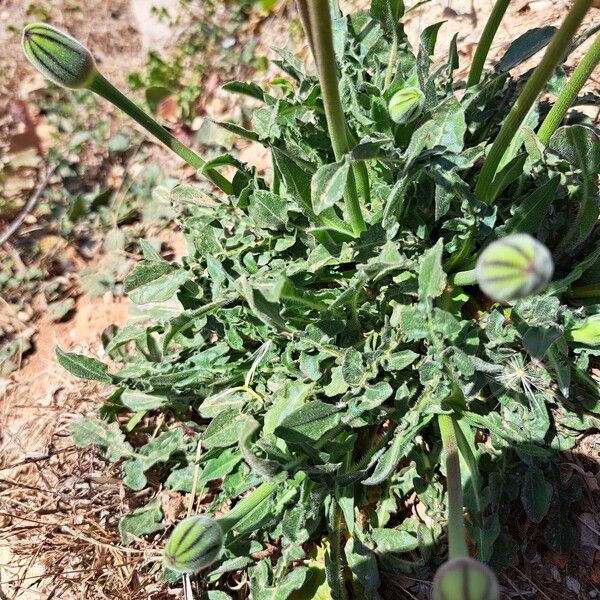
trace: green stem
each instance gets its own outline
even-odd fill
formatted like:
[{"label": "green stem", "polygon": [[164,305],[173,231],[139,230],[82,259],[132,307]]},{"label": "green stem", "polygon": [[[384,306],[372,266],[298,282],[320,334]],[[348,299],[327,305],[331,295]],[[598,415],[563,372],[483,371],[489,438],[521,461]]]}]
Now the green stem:
[{"label": "green stem", "polygon": [[[370,204],[370,187],[368,171],[365,161],[360,161],[353,164],[352,167],[354,174],[357,190],[360,197],[366,206]],[[347,127],[347,133],[349,144],[354,148],[358,142],[355,135],[349,127]]]},{"label": "green stem", "polygon": [[469,73],[466,86],[468,88],[480,82],[483,70],[491,45],[506,11],[510,3],[510,0],[497,0],[494,6],[483,31],[474,56]]},{"label": "green stem", "polygon": [[309,14],[307,5],[306,0],[296,0],[296,6],[308,43],[310,49],[313,55],[316,56],[314,44],[312,31],[310,25]]},{"label": "green stem", "polygon": [[559,30],[555,35],[548,47],[541,61],[531,75],[505,120],[485,160],[476,185],[475,194],[486,202],[491,203],[491,184],[496,174],[497,169],[507,149],[520,126],[557,66],[564,56],[566,50],[592,3],[592,0],[576,0]]},{"label": "green stem", "polygon": [[398,36],[395,26],[394,28],[393,40],[385,76],[384,85],[384,89],[386,89],[390,86],[394,72],[394,68],[396,64],[397,60],[398,48]]},{"label": "green stem", "polygon": [[[268,498],[274,493],[279,485],[288,479],[289,472],[298,467],[305,460],[305,456],[301,456],[286,465],[282,471],[267,481],[258,486],[254,491],[242,500],[230,511],[218,520],[224,533],[226,533],[235,528],[236,524]],[[345,426],[341,423],[331,430],[313,445],[318,450],[337,436]]]},{"label": "green stem", "polygon": [[579,63],[544,120],[538,132],[538,137],[543,144],[547,145],[552,135],[562,122],[568,110],[576,99],[579,93],[600,61],[600,34],[597,35],[592,44]]},{"label": "green stem", "polygon": [[345,584],[344,571],[341,555],[341,526],[342,512],[338,502],[337,490],[332,494],[328,526],[329,534],[329,551],[327,556],[326,569],[326,573],[327,581],[331,590],[332,597],[336,600],[346,600],[347,596]]},{"label": "green stem", "polygon": [[282,472],[270,480],[263,483],[250,494],[236,504],[234,508],[218,520],[224,533],[226,533],[235,527],[237,523],[273,494],[277,488],[287,477],[287,472]]},{"label": "green stem", "polygon": [[438,420],[442,441],[446,456],[447,495],[448,513],[448,530],[449,560],[469,556],[465,535],[463,508],[463,499],[458,448],[454,419],[451,415],[439,414]]},{"label": "green stem", "polygon": [[[339,91],[336,60],[333,44],[331,16],[328,4],[325,0],[307,0],[311,34],[314,46],[314,56],[318,71],[329,134],[336,160],[341,161],[350,148],[347,133],[346,119],[342,107]],[[348,219],[355,235],[359,235],[366,228],[361,209],[353,169],[349,174],[348,181],[344,197]]]},{"label": "green stem", "polygon": [[569,298],[574,299],[579,299],[600,298],[600,283],[583,286],[573,287],[568,294]]},{"label": "green stem", "polygon": [[178,140],[163,127],[111,84],[105,77],[98,72],[89,86],[90,90],[98,94],[113,104],[127,114],[190,165],[201,172],[226,194],[232,194],[232,184],[224,177],[212,169],[202,171],[206,162],[194,152]]},{"label": "green stem", "polygon": [[475,273],[476,273],[475,269],[470,269],[470,270],[458,272],[449,277],[449,281],[452,285],[459,286],[475,285],[477,281]]}]

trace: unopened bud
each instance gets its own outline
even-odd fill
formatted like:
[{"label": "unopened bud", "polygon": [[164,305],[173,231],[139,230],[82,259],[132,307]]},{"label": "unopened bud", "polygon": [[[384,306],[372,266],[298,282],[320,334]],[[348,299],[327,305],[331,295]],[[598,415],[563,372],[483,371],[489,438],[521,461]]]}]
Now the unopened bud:
[{"label": "unopened bud", "polygon": [[480,287],[485,294],[496,301],[506,301],[515,300],[541,291],[552,278],[554,267],[550,252],[545,246],[528,234],[512,234],[490,244],[480,255],[476,267],[476,277]]},{"label": "unopened bud", "polygon": [[186,518],[177,525],[169,538],[164,554],[164,562],[167,567],[179,573],[194,573],[208,566],[217,560],[223,546],[223,532],[219,523],[215,520],[206,516],[199,515]]},{"label": "unopened bud", "polygon": [[439,568],[433,581],[432,600],[499,600],[499,587],[494,573],[485,565],[471,558],[464,558],[450,560]]},{"label": "unopened bud", "polygon": [[416,87],[408,87],[400,90],[395,93],[390,100],[388,108],[391,119],[398,124],[407,124],[414,120],[420,115],[424,105],[425,97],[422,91]]},{"label": "unopened bud", "polygon": [[25,54],[31,63],[45,76],[53,82],[64,87],[75,89],[80,88],[86,88],[97,72],[94,59],[89,50],[69,35],[49,25],[38,23],[34,23],[26,26],[23,31],[22,44]]}]

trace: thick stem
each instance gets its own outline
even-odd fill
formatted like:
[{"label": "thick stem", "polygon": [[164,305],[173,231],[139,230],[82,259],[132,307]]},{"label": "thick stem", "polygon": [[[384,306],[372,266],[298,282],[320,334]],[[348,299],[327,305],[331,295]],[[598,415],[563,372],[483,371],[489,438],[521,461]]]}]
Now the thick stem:
[{"label": "thick stem", "polygon": [[328,526],[329,534],[329,540],[328,565],[326,565],[326,574],[332,597],[336,600],[346,600],[347,596],[345,584],[344,569],[342,562],[341,535],[341,528],[342,512],[338,502],[338,495],[336,489],[336,493],[332,495],[331,502]]},{"label": "thick stem", "polygon": [[497,169],[504,155],[514,136],[539,95],[552,75],[556,67],[563,58],[566,50],[592,3],[592,0],[576,0],[561,27],[548,47],[542,59],[530,77],[505,120],[486,158],[479,176],[475,190],[475,195],[491,204],[492,198],[491,184],[496,174]]},{"label": "thick stem", "polygon": [[226,533],[235,527],[238,522],[273,494],[277,488],[287,477],[287,473],[283,472],[268,481],[263,483],[250,494],[242,500],[229,512],[218,520],[224,533]]},{"label": "thick stem", "polygon": [[510,0],[497,0],[494,6],[483,31],[474,56],[469,73],[466,86],[467,88],[477,84],[481,78],[486,59],[488,55],[491,45],[506,11],[510,3]]},{"label": "thick stem", "polygon": [[[205,161],[193,151],[178,140],[163,127],[111,84],[105,77],[98,73],[90,84],[89,89],[103,97],[132,118],[150,133],[194,168],[200,170],[205,166]],[[210,169],[202,173],[226,194],[232,194],[232,185],[227,179],[214,170]]]},{"label": "thick stem", "polygon": [[462,487],[460,471],[460,465],[454,419],[451,415],[439,414],[438,421],[443,445],[446,456],[447,492],[448,518],[448,530],[449,560],[469,556],[465,536]]},{"label": "thick stem", "polygon": [[572,287],[569,293],[569,298],[574,299],[593,299],[600,298],[600,283],[583,286]]},{"label": "thick stem", "polygon": [[314,58],[315,54],[313,36],[310,24],[308,8],[306,0],[296,0],[296,6],[310,49]]},{"label": "thick stem", "polygon": [[393,41],[387,67],[386,69],[384,85],[384,89],[386,89],[390,86],[394,72],[395,67],[397,62],[398,48],[399,43],[397,31],[394,28]]},{"label": "thick stem", "polygon": [[572,105],[586,82],[589,78],[596,67],[600,62],[600,33],[594,40],[591,46],[579,63],[544,120],[538,132],[538,137],[543,144],[547,145],[552,135],[562,122],[568,110]]},{"label": "thick stem", "polygon": [[[346,119],[342,107],[339,91],[336,60],[333,44],[331,16],[328,3],[324,0],[307,0],[309,16],[309,25],[314,47],[314,56],[318,71],[329,134],[336,160],[341,160],[350,148],[347,133]],[[353,171],[349,175],[346,191],[344,196],[347,215],[355,235],[359,235],[366,227],[362,214]]]},{"label": "thick stem", "polygon": [[450,276],[449,280],[452,285],[461,286],[473,285],[477,283],[476,273],[475,269],[470,269],[470,270],[458,272]]}]

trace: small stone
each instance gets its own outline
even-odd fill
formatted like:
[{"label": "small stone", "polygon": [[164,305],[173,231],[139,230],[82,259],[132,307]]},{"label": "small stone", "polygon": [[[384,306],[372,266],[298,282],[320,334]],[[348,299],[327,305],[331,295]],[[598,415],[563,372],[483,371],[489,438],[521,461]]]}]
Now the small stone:
[{"label": "small stone", "polygon": [[573,577],[569,575],[570,576],[566,576],[565,582],[569,590],[575,593],[575,594],[579,594],[581,587],[581,586],[578,580]]},{"label": "small stone", "polygon": [[550,570],[552,577],[556,582],[560,582],[561,578],[560,572],[559,572],[558,568],[554,565],[553,565]]}]

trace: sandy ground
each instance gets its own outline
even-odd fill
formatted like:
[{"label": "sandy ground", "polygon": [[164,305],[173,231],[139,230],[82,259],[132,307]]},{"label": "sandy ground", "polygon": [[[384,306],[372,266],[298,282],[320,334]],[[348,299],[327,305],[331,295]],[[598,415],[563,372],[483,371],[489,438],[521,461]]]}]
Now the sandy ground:
[{"label": "sandy ground", "polygon": [[[47,598],[48,589],[33,578],[48,568],[33,554],[28,561],[15,563],[4,533],[24,523],[6,516],[18,508],[7,503],[11,486],[28,481],[38,489],[32,495],[38,498],[40,488],[50,492],[35,504],[37,509],[33,517],[44,522],[55,503],[52,493],[67,494],[58,512],[61,516],[50,529],[42,528],[43,535],[71,525],[63,516],[71,510],[80,515],[83,505],[82,485],[89,485],[89,474],[110,479],[103,464],[93,457],[69,454],[72,473],[65,473],[64,452],[73,452],[66,431],[69,421],[79,415],[94,412],[107,392],[72,378],[55,363],[54,350],[56,346],[93,355],[102,352],[98,337],[109,324],[123,325],[127,318],[127,302],[109,295],[95,300],[80,295],[72,320],[57,325],[46,318],[35,324],[34,351],[26,356],[18,372],[0,382],[0,598]],[[170,40],[169,31],[152,17],[148,0],[112,0],[106,3],[80,0],[78,4],[56,0],[45,4],[53,22],[64,26],[94,49],[103,71],[114,80],[122,83],[124,74],[142,65],[148,48],[164,47]],[[447,20],[438,40],[438,55],[446,54],[451,37],[457,32],[461,58],[461,73],[466,73],[471,56],[492,5],[491,1],[446,0],[433,2],[412,14],[406,23],[411,39],[416,40],[424,27],[439,20]],[[0,46],[6,75],[0,80],[0,115],[3,103],[17,99],[26,100],[31,91],[45,84],[25,64],[18,48],[18,36],[6,26],[25,22],[29,3],[24,0],[2,0],[0,4]],[[563,0],[514,0],[492,49],[490,61],[500,57],[507,44],[532,26],[559,23],[570,3]],[[534,583],[530,587],[534,598],[593,598],[575,593],[576,586],[564,574],[570,568],[565,557],[557,557],[552,565],[555,588],[543,590]],[[285,22],[280,20],[285,11],[280,8],[263,29],[260,51],[270,56],[270,46],[283,46],[294,51]],[[598,491],[598,466],[587,461],[595,446],[588,440],[581,443],[584,460],[579,466]],[[98,534],[93,543],[95,560],[108,556],[124,558],[112,545],[115,539]],[[217,92],[213,103],[206,111],[218,118],[236,109]],[[593,557],[589,570],[590,585],[600,586],[599,556]],[[600,526],[597,514],[586,513],[584,532],[597,531]],[[61,530],[66,542],[93,535],[87,528],[85,533],[68,534]],[[59,585],[54,592],[66,600],[85,596],[85,585],[80,588],[82,595],[63,595]],[[135,575],[121,568],[117,573],[129,585]],[[6,582],[25,575],[30,583],[16,586]],[[244,154],[260,162],[265,159],[249,147]],[[113,484],[110,498],[112,503],[121,493]],[[71,561],[68,567],[61,563],[61,569],[77,568],[77,561]],[[594,74],[592,85],[600,83],[600,71]],[[170,7],[175,0],[163,0],[160,4]],[[599,19],[600,11],[596,11],[587,20]],[[65,4],[80,7],[72,10],[65,9]],[[110,494],[102,486],[97,494]],[[524,580],[536,578],[531,571]],[[516,599],[527,597],[515,592]],[[0,138],[0,147],[8,141]],[[597,535],[592,542],[599,546]]]}]

